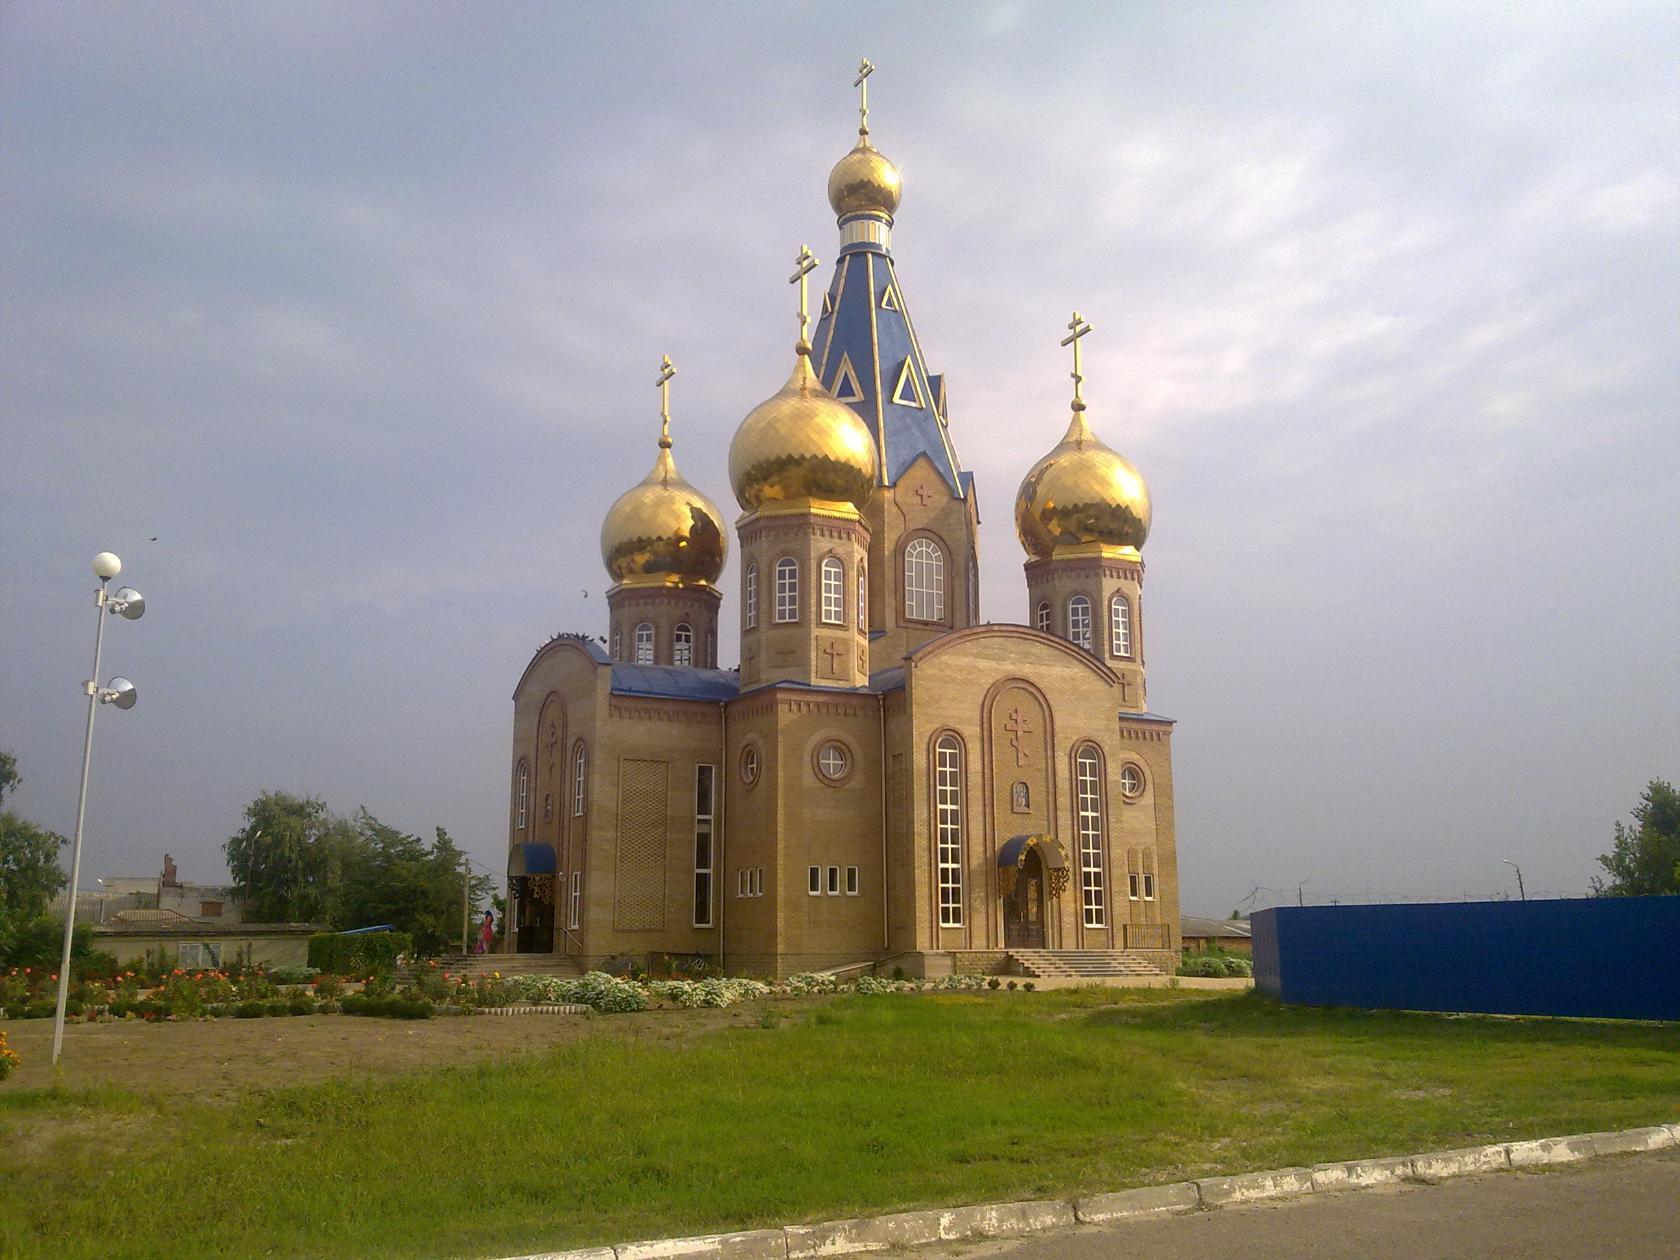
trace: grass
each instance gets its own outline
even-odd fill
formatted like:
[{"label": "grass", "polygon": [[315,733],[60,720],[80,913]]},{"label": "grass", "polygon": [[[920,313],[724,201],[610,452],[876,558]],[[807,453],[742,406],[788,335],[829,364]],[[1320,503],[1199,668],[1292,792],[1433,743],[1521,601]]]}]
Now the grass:
[{"label": "grass", "polygon": [[1680,1120],[1680,1038],[1670,1026],[1289,1009],[1258,997],[1161,990],[1078,990],[1053,993],[861,998],[771,1007],[781,1013],[672,1045],[615,1035],[610,1017],[592,1034],[539,1054],[386,1079],[248,1092],[229,1105],[106,1091],[0,1093],[0,1256],[298,1255],[439,1256],[492,1255],[851,1215],[910,1206],[1066,1195],[1215,1173]]}]

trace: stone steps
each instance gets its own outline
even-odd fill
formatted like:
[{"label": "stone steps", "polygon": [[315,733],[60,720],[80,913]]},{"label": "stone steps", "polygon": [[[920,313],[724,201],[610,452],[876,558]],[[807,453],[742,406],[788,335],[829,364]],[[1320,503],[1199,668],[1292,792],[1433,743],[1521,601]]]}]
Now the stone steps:
[{"label": "stone steps", "polygon": [[1008,951],[1010,959],[1028,976],[1039,978],[1096,978],[1122,976],[1156,977],[1164,973],[1151,958],[1120,950],[1062,950],[1016,949]]}]

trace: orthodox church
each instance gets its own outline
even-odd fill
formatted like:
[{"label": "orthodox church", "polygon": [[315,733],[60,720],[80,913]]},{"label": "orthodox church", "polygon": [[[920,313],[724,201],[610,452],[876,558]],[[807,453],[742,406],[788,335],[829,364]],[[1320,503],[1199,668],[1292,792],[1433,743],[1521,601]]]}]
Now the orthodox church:
[{"label": "orthodox church", "polygon": [[1170,751],[1173,723],[1146,708],[1142,549],[1152,521],[1148,489],[1135,467],[1096,437],[1083,399],[1079,341],[1090,328],[1076,313],[1069,327],[1074,387],[1066,433],[1024,476],[1013,504],[1032,624],[982,622],[977,556],[978,496],[954,446],[943,375],[929,370],[896,269],[891,236],[901,197],[900,172],[869,140],[866,61],[858,142],[832,169],[826,191],[839,228],[839,254],[810,337],[805,284],[818,261],[802,248],[792,281],[800,287],[800,333],[786,384],[742,418],[728,450],[740,592],[739,669],[719,669],[719,606],[731,531],[717,505],[678,472],[670,434],[668,358],[660,374],[662,428],[652,470],[614,502],[601,526],[601,556],[609,577],[607,635],[560,634],[535,652],[514,690],[506,948],[588,967],[627,961],[703,959],[733,974],[776,974],[868,963],[917,975],[1014,970],[1036,975],[1170,966],[1181,944]]}]

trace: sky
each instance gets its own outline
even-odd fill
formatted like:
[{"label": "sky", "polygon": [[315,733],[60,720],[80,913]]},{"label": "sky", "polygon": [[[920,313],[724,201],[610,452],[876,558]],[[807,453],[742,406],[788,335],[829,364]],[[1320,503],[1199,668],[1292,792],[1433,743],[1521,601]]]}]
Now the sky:
[{"label": "sky", "polygon": [[[533,651],[555,631],[605,632],[599,520],[653,459],[660,355],[674,358],[673,429],[680,468],[733,515],[724,462],[735,424],[785,379],[794,319],[786,276],[801,242],[831,265],[837,242],[825,177],[856,135],[854,66],[871,58],[871,136],[905,177],[893,254],[931,371],[947,373],[953,441],[979,484],[984,618],[1024,621],[1025,591],[1010,505],[1022,474],[1066,426],[1069,364],[1058,342],[1074,306],[1095,326],[1083,345],[1092,426],[1148,478],[1156,512],[1146,557],[1151,708],[1171,717],[1183,910],[1210,914],[1277,902],[1511,895],[1516,861],[1532,894],[1579,895],[1649,779],[1680,777],[1680,15],[1674,4],[693,4],[87,4],[0,5],[0,746],[19,757],[18,812],[67,834],[73,829],[92,633],[93,554],[111,548],[149,602],[144,620],[107,625],[104,671],[138,683],[138,707],[99,713],[83,877],[156,873],[167,849],[187,880],[214,881],[245,804],[268,788],[308,793],[425,836],[442,824],[489,870],[503,869],[513,687]],[[722,626],[736,625],[732,557]]]}]

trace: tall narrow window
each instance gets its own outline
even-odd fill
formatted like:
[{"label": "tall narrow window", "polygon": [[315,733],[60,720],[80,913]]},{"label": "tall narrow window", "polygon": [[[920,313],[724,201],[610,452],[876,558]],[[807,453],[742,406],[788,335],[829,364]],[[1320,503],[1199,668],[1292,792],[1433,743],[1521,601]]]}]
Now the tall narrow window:
[{"label": "tall narrow window", "polygon": [[776,563],[776,598],[775,621],[779,623],[797,622],[799,615],[799,572],[798,563],[793,557],[784,557]]},{"label": "tall narrow window", "polygon": [[1092,649],[1091,605],[1089,599],[1083,595],[1075,595],[1068,601],[1068,637],[1071,642],[1088,651]]},{"label": "tall narrow window", "polygon": [[581,927],[581,905],[582,871],[573,871],[568,892],[569,911],[568,920],[569,927],[574,930]]},{"label": "tall narrow window", "polygon": [[704,667],[717,669],[717,629],[715,623],[708,625],[706,643],[706,654],[701,663]]},{"label": "tall narrow window", "polygon": [[842,562],[833,556],[823,559],[821,566],[821,611],[822,621],[827,624],[844,624],[843,596],[844,592],[844,577]]},{"label": "tall narrow window", "polygon": [[1036,607],[1035,618],[1036,629],[1044,633],[1051,633],[1051,607],[1049,601],[1040,601]]},{"label": "tall narrow window", "polygon": [[746,566],[744,582],[744,604],[745,626],[749,630],[757,627],[757,563],[751,563]]},{"label": "tall narrow window", "polygon": [[962,920],[962,773],[960,744],[954,735],[944,735],[937,741],[935,752],[936,816],[935,820],[940,926],[945,927],[961,927]]},{"label": "tall narrow window", "polygon": [[612,634],[611,655],[614,660],[622,660],[622,631],[618,628],[614,628]]},{"label": "tall narrow window", "polygon": [[858,565],[857,576],[856,618],[858,630],[863,630],[867,629],[866,612],[866,565],[860,560]]},{"label": "tall narrow window", "polygon": [[1131,611],[1129,602],[1123,594],[1115,594],[1111,601],[1111,629],[1110,644],[1112,656],[1127,658],[1132,657],[1131,620]]},{"label": "tall narrow window", "polygon": [[528,819],[529,785],[530,776],[528,763],[520,761],[516,773],[516,828],[521,830],[526,827]]},{"label": "tall narrow window", "polygon": [[584,816],[586,806],[587,761],[586,745],[580,740],[575,747],[573,760],[572,813],[574,817]]},{"label": "tall narrow window", "polygon": [[1083,922],[1086,927],[1102,927],[1105,923],[1105,894],[1103,860],[1102,773],[1099,753],[1087,744],[1076,753],[1076,808],[1079,845]]},{"label": "tall narrow window", "polygon": [[679,623],[675,628],[673,634],[673,663],[678,666],[689,666],[693,664],[693,635],[691,627],[686,623]]},{"label": "tall narrow window", "polygon": [[944,574],[944,558],[941,548],[929,538],[921,537],[912,540],[905,550],[906,617],[915,620],[933,621],[943,618]]},{"label": "tall narrow window", "polygon": [[703,764],[696,767],[695,823],[694,927],[712,927],[712,896],[715,793],[715,766]]},{"label": "tall narrow window", "polygon": [[967,562],[967,603],[966,612],[967,620],[970,625],[977,624],[979,619],[979,589],[978,566],[972,555]]},{"label": "tall narrow window", "polygon": [[651,623],[643,622],[636,626],[634,634],[634,663],[641,665],[652,665],[654,658],[654,629]]}]

